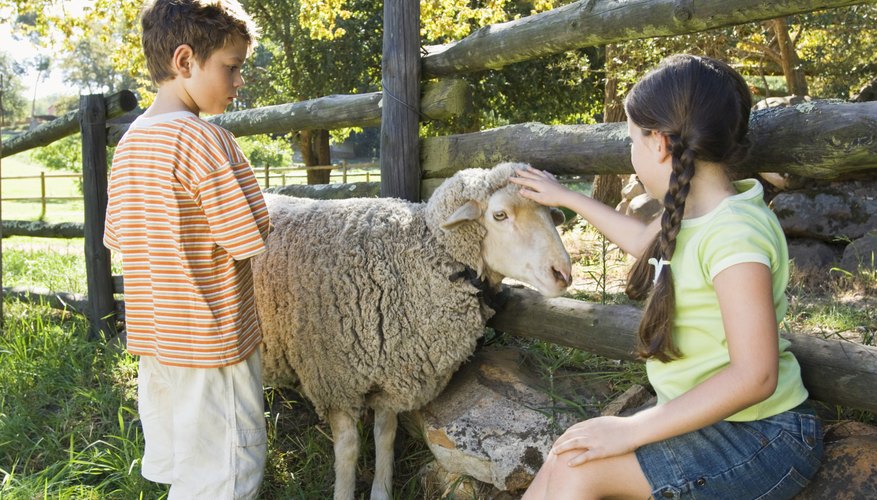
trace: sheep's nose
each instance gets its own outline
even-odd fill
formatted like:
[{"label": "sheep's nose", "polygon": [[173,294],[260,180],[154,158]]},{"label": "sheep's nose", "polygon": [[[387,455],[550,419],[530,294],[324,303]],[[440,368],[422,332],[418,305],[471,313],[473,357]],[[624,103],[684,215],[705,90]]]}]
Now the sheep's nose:
[{"label": "sheep's nose", "polygon": [[556,267],[552,267],[552,271],[554,278],[557,282],[562,283],[565,288],[570,286],[572,281],[571,276],[569,271],[565,269],[557,269]]}]

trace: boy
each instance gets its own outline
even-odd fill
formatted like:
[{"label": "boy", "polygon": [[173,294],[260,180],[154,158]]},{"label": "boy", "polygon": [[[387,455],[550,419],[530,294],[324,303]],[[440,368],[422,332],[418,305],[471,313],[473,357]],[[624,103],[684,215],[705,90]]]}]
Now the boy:
[{"label": "boy", "polygon": [[142,43],[151,77],[159,87],[155,101],[130,127],[115,152],[111,174],[104,244],[122,255],[125,290],[128,352],[139,356],[138,406],[146,443],[141,472],[147,480],[171,485],[168,498],[205,499],[255,498],[262,479],[267,447],[259,349],[261,334],[255,312],[249,258],[262,252],[269,229],[268,213],[253,171],[230,133],[199,118],[200,113],[222,113],[244,83],[239,72],[258,33],[236,0],[155,0],[142,11]]}]

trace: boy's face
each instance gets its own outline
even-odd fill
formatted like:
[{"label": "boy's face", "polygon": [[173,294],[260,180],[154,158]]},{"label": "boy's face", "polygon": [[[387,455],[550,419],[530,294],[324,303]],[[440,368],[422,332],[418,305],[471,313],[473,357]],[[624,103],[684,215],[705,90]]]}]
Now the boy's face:
[{"label": "boy's face", "polygon": [[190,67],[191,75],[183,80],[183,88],[188,95],[187,104],[192,112],[198,115],[202,112],[210,114],[222,114],[237,96],[237,90],[245,84],[241,74],[241,67],[247,58],[248,46],[244,40],[235,38],[223,47],[217,50],[204,61],[193,61]]}]

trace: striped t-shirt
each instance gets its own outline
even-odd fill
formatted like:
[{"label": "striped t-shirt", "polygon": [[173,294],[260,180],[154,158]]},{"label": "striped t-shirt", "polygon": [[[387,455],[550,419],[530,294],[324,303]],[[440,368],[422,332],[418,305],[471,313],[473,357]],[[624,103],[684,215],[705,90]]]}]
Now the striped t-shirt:
[{"label": "striped t-shirt", "polygon": [[125,288],[127,347],[132,354],[156,357],[161,364],[188,367],[221,367],[244,360],[262,340],[256,315],[249,258],[264,251],[269,228],[268,212],[254,173],[231,133],[190,113],[180,112],[136,119],[118,145],[112,164],[104,243],[108,248],[121,253]]}]

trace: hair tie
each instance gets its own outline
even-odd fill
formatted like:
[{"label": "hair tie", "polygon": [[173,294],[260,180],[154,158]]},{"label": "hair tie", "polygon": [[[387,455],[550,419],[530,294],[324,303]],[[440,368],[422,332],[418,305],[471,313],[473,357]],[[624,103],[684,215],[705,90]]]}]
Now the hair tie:
[{"label": "hair tie", "polygon": [[656,285],[659,278],[662,270],[664,266],[670,266],[670,261],[667,261],[662,258],[659,260],[655,258],[649,258],[647,262],[651,265],[655,267],[655,275],[653,281],[653,285]]}]

